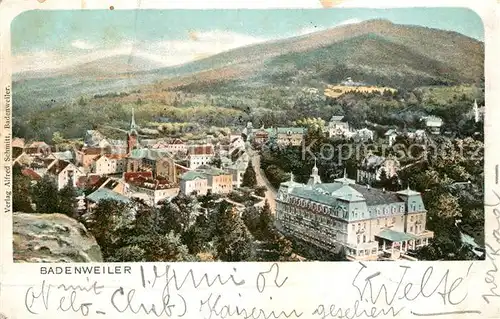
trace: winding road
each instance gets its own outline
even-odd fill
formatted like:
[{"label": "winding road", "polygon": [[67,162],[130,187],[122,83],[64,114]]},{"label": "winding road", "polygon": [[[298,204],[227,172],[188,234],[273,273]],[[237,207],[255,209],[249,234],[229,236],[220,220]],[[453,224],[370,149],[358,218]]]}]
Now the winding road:
[{"label": "winding road", "polygon": [[271,210],[274,215],[276,207],[276,198],[277,192],[267,179],[263,171],[260,166],[260,156],[255,150],[248,150],[252,163],[252,165],[256,174],[257,184],[258,186],[262,186],[266,187],[265,197],[269,204]]}]

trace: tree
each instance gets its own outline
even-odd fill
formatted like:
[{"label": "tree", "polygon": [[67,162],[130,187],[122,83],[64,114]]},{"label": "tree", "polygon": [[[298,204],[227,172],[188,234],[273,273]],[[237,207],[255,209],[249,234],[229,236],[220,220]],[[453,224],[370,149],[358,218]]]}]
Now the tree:
[{"label": "tree", "polygon": [[269,238],[272,231],[273,221],[273,216],[268,202],[266,199],[264,206],[261,211],[259,217],[259,230],[262,237],[263,238]]},{"label": "tree", "polygon": [[77,199],[76,201],[77,194],[76,190],[71,181],[58,192],[58,207],[57,212],[68,216],[72,218],[76,218],[77,204]]},{"label": "tree", "polygon": [[255,195],[257,196],[264,197],[267,190],[267,187],[263,186],[259,186],[255,188]]},{"label": "tree", "polygon": [[131,245],[123,247],[117,249],[113,254],[107,261],[110,262],[146,262],[145,251],[144,249],[136,245]]},{"label": "tree", "polygon": [[147,261],[155,262],[162,261],[189,261],[189,255],[187,246],[182,243],[181,239],[179,234],[174,234],[171,230],[168,234],[162,235],[155,235],[147,237],[142,248],[145,250],[145,256]]},{"label": "tree", "polygon": [[220,157],[219,156],[215,156],[217,157],[214,157],[210,163],[209,163],[210,165],[215,167],[220,168],[222,167],[222,161]]},{"label": "tree", "polygon": [[253,206],[249,206],[251,207],[246,207],[244,211],[243,210],[242,218],[247,228],[255,237],[259,237],[260,227],[260,214],[259,210],[255,207]]},{"label": "tree", "polygon": [[65,140],[63,136],[60,132],[54,132],[52,138],[52,142],[56,145],[57,145],[61,144],[65,142]]},{"label": "tree", "polygon": [[254,188],[257,184],[256,174],[253,166],[251,161],[250,161],[243,176],[241,187],[247,187]]},{"label": "tree", "polygon": [[219,208],[216,217],[217,222],[215,232],[216,236],[215,243],[218,258],[224,261],[232,262],[239,261],[247,261],[254,256],[253,241],[252,236],[235,210],[229,204],[222,204]]},{"label": "tree", "polygon": [[13,211],[20,212],[28,213],[32,213],[33,211],[30,200],[31,190],[30,179],[22,174],[20,166],[14,165],[13,168],[12,178],[13,178],[12,194],[13,206]]},{"label": "tree", "polygon": [[190,254],[194,254],[195,255],[207,249],[207,245],[211,238],[211,234],[209,226],[207,217],[203,214],[197,215],[196,221],[182,236],[182,241],[187,245]]},{"label": "tree", "polygon": [[453,217],[451,218],[461,217],[462,211],[457,198],[451,194],[445,193],[441,193],[443,194],[438,195],[435,201],[431,202],[429,206],[429,214],[434,216],[441,217]]},{"label": "tree", "polygon": [[95,208],[90,214],[86,222],[85,221],[87,228],[94,236],[101,249],[104,258],[106,259],[114,254],[112,253],[119,247],[116,247],[121,238],[118,233],[120,229],[129,226],[130,222],[127,217],[126,214],[129,208],[126,204],[113,200],[106,199],[99,202]]},{"label": "tree", "polygon": [[49,214],[58,212],[59,205],[58,190],[57,186],[55,182],[49,175],[45,175],[42,179],[38,181],[33,191],[33,201],[36,206],[36,212],[39,213]]}]

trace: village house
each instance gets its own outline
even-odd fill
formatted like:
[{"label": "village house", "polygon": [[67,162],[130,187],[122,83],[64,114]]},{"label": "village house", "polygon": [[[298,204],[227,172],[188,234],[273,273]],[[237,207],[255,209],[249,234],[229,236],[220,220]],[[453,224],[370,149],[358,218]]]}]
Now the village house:
[{"label": "village house", "polygon": [[298,146],[302,145],[304,138],[305,132],[305,128],[299,127],[292,127],[286,128],[276,128],[276,139],[277,145],[284,146]]},{"label": "village house", "polygon": [[208,191],[208,177],[204,174],[200,172],[194,171],[189,171],[182,175],[180,179],[180,193],[184,195],[191,195],[194,191],[198,195],[206,195]]},{"label": "village house", "polygon": [[220,169],[202,166],[197,170],[206,175],[208,183],[208,188],[212,193],[217,194],[227,194],[233,191],[233,183],[232,174]]},{"label": "village house", "polygon": [[243,176],[245,172],[249,162],[242,159],[238,159],[235,163],[224,168],[232,174],[233,189],[234,188],[240,188],[243,180]]},{"label": "village house", "polygon": [[431,134],[436,135],[440,134],[441,130],[441,128],[443,125],[443,121],[441,118],[434,116],[427,116],[420,119],[425,121],[425,124],[427,128]]},{"label": "village house", "polygon": [[24,152],[29,155],[34,156],[38,156],[47,155],[51,153],[51,147],[46,143],[42,141],[36,141],[29,144],[29,145],[24,148]]},{"label": "village house", "polygon": [[46,173],[55,178],[55,180],[59,190],[63,188],[70,183],[76,188],[78,179],[85,174],[73,164],[69,162],[60,160],[54,160],[47,168]]},{"label": "village house", "polygon": [[130,186],[131,197],[135,197],[145,199],[148,204],[152,206],[163,200],[175,197],[179,192],[179,188],[172,184],[166,179],[162,179],[156,178],[156,179],[149,177],[139,176],[133,179],[128,178],[128,183]]},{"label": "village house", "polygon": [[346,121],[344,121],[344,116],[332,116],[328,124],[328,131],[329,137],[336,137],[338,136],[343,137],[349,135],[351,131],[349,123]]},{"label": "village house", "polygon": [[[92,212],[101,201],[106,200],[112,200],[118,202],[122,204],[129,205],[133,202],[127,197],[117,193],[107,188],[100,188],[95,191],[87,196],[85,197],[87,212],[88,213]],[[127,210],[130,218],[133,218],[134,214],[133,210]]]},{"label": "village house", "polygon": [[189,167],[191,169],[195,169],[201,166],[210,164],[214,158],[215,154],[213,145],[208,144],[204,145],[193,146],[188,149],[188,153]]},{"label": "village house", "polygon": [[73,163],[75,163],[75,155],[73,151],[69,150],[61,152],[52,152],[47,156],[55,159],[67,161]]},{"label": "village house", "polygon": [[77,150],[76,159],[76,163],[80,166],[87,170],[87,169],[90,170],[93,163],[95,159],[104,154],[104,150],[101,148],[83,148],[82,150],[78,151]]},{"label": "village house", "polygon": [[187,153],[188,147],[188,145],[180,139],[174,139],[168,143],[165,144],[164,147],[155,147],[158,148],[163,148],[169,152],[173,154],[183,154]]},{"label": "village house", "polygon": [[365,141],[363,142],[373,141],[374,139],[374,132],[371,130],[367,128],[362,128],[364,129],[356,130],[353,134],[353,138],[359,141]]},{"label": "village house", "polygon": [[16,137],[14,138],[13,138],[11,142],[12,148],[17,148],[24,149],[25,147],[25,139]]},{"label": "village house", "polygon": [[396,159],[391,157],[387,158],[371,154],[365,158],[359,166],[357,170],[357,183],[363,183],[370,184],[376,181],[379,181],[382,173],[384,171],[388,179],[396,175],[400,167],[400,162]]},{"label": "village house", "polygon": [[387,140],[389,146],[395,145],[394,144],[395,142],[397,137],[399,134],[397,130],[395,129],[389,129],[384,135]]}]

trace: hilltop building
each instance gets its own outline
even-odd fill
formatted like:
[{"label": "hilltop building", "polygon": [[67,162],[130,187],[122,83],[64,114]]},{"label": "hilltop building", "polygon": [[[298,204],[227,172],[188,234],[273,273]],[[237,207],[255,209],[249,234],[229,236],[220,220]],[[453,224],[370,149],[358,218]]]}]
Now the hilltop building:
[{"label": "hilltop building", "polygon": [[387,158],[371,154],[365,158],[359,166],[357,170],[357,183],[371,184],[380,180],[382,172],[385,172],[387,179],[391,178],[397,175],[397,171],[400,169],[400,164],[398,160],[394,158]]},{"label": "hilltop building", "polygon": [[330,120],[328,125],[328,129],[329,137],[341,136],[345,136],[349,135],[351,131],[350,126],[348,122],[344,120],[344,116],[333,116]]},{"label": "hilltop building", "polygon": [[433,232],[426,230],[426,212],[420,193],[408,189],[397,192],[390,192],[356,184],[354,180],[350,179],[344,174],[344,178],[338,178],[332,183],[321,183],[315,166],[308,185],[294,182],[293,178],[289,181],[281,184],[276,201],[276,225],[284,233],[313,244],[323,249],[334,252],[345,250],[348,260],[394,260],[402,258],[413,259],[405,253],[429,243],[429,239],[433,238]]},{"label": "hilltop building", "polygon": [[425,122],[425,124],[430,133],[434,135],[439,135],[441,132],[441,128],[443,125],[443,121],[441,118],[434,116],[427,116],[422,118]]}]

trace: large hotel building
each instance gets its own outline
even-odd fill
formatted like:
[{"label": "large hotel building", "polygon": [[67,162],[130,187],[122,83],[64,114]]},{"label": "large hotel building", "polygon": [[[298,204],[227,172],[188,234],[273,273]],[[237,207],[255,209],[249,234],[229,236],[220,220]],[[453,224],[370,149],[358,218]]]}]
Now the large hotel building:
[{"label": "large hotel building", "polygon": [[334,252],[344,249],[348,260],[387,260],[406,259],[415,260],[407,252],[428,244],[429,239],[433,237],[433,232],[426,230],[426,211],[420,193],[407,189],[396,192],[392,192],[357,184],[344,173],[344,177],[336,179],[333,183],[322,183],[315,165],[308,183],[304,184],[294,182],[292,177],[290,181],[281,184],[276,201],[276,220],[278,228],[286,234],[311,243],[324,249]]}]

